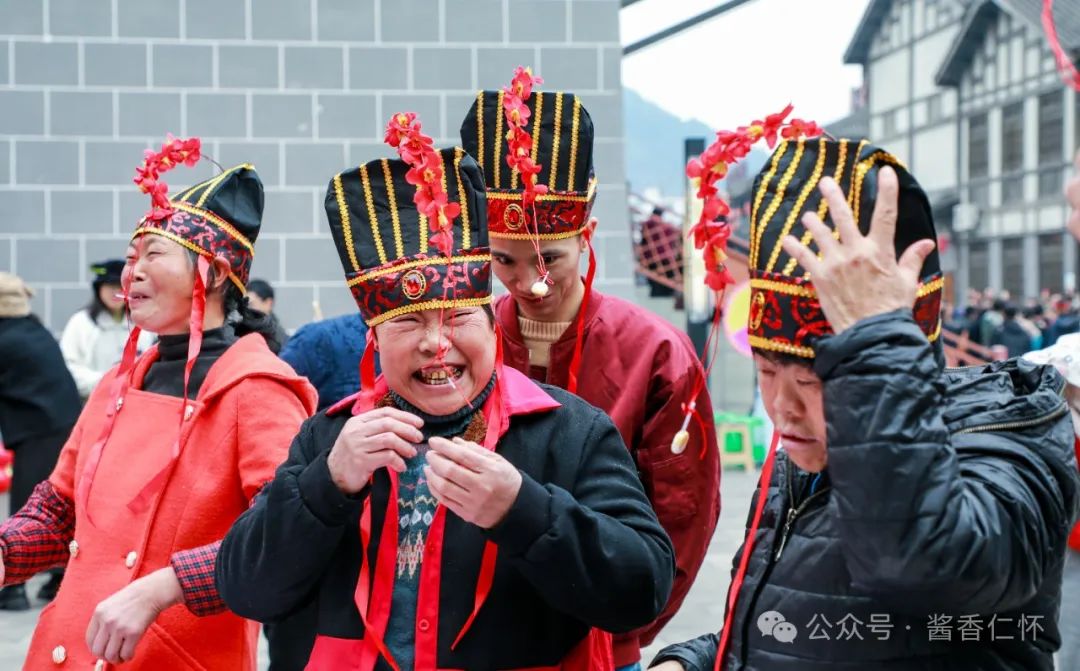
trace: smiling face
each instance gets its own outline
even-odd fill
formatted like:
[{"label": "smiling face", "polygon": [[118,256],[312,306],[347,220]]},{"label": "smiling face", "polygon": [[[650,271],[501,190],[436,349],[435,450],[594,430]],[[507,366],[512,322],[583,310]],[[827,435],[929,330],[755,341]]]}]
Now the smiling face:
[{"label": "smiling face", "polygon": [[[142,329],[160,335],[177,335],[189,332],[195,276],[194,254],[178,244],[159,235],[149,234],[139,236],[130,243],[126,255],[123,276],[128,284],[127,291],[130,316],[133,322]],[[203,322],[203,329],[217,328],[224,323],[224,290],[229,271],[228,261],[216,256],[210,263]]]},{"label": "smiling face", "polygon": [[793,362],[777,357],[755,353],[754,357],[762,398],[766,411],[780,436],[785,451],[793,463],[805,472],[816,473],[824,470],[827,462],[826,437],[826,425],[824,412],[822,383],[809,364]]},{"label": "smiling face", "polygon": [[[496,345],[495,334],[491,320],[481,307],[447,309],[440,329],[440,310],[427,310],[405,314],[376,326],[374,330],[383,375],[390,389],[424,412],[436,416],[450,415],[460,409],[479,394],[489,382],[494,371]],[[441,347],[444,352],[444,366],[437,365],[434,360]]]},{"label": "smiling face", "polygon": [[552,282],[547,295],[542,298],[535,297],[532,292],[532,286],[539,277],[537,254],[532,241],[491,238],[490,243],[495,274],[512,295],[521,313],[525,318],[536,321],[552,322],[571,321],[575,316],[585,290],[580,275],[580,259],[587,245],[582,235],[566,239],[540,241],[540,251]]},{"label": "smiling face", "polygon": [[130,283],[127,291],[131,320],[142,329],[161,335],[181,334],[188,332],[194,281],[193,267],[188,251],[178,244],[159,235],[143,235],[132,241],[127,250],[124,272]]}]

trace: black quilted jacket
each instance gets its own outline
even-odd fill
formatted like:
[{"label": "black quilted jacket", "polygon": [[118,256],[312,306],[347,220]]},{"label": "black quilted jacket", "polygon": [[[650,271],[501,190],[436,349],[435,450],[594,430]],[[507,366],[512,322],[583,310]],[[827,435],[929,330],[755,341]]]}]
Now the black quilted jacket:
[{"label": "black quilted jacket", "polygon": [[[737,600],[732,640],[724,661],[724,671],[920,670],[1051,671],[1059,637],[1056,623],[1067,534],[1076,512],[1078,483],[1072,428],[1062,396],[1064,382],[1055,370],[1013,360],[973,369],[941,371],[932,348],[910,317],[892,313],[865,320],[841,335],[820,342],[814,368],[824,382],[829,452],[827,473],[811,491],[810,478],[779,455],[746,578]],[[718,635],[712,634],[664,649],[655,662],[677,659],[689,670],[713,670]]]}]

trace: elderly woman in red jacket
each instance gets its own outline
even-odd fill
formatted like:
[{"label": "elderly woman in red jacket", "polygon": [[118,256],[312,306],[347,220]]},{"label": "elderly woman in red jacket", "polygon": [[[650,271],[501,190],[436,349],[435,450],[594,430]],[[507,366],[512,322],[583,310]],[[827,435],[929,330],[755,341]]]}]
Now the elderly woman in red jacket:
[{"label": "elderly woman in red jacket", "polygon": [[[55,601],[42,612],[24,668],[103,669],[107,663],[125,663],[124,669],[255,669],[256,625],[227,612],[213,583],[213,565],[222,536],[284,459],[291,436],[315,407],[314,391],[271,352],[258,332],[237,339],[229,315],[239,310],[244,326],[257,332],[263,325],[248,309],[243,294],[261,221],[263,185],[250,165],[237,166],[170,198],[159,174],[170,166],[198,161],[198,141],[169,140],[160,153],[148,156],[136,179],[153,197],[153,209],[140,221],[127,251],[123,288],[135,326],[120,364],[105,376],[87,403],[49,479],[39,485],[26,505],[0,528],[0,553],[5,583],[18,582],[46,568],[66,564],[67,574]],[[136,360],[135,348],[140,328],[159,334],[159,343]]]}]

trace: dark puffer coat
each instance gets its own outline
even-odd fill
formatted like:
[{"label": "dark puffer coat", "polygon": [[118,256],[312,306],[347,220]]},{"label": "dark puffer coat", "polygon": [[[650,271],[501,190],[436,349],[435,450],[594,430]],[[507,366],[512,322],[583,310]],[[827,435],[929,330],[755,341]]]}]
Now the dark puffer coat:
[{"label": "dark puffer coat", "polygon": [[[1052,654],[1061,640],[1056,626],[1066,539],[1076,512],[1078,481],[1071,424],[1062,396],[1064,381],[1053,369],[1013,360],[973,369],[940,370],[932,348],[911,318],[896,312],[864,320],[845,333],[819,342],[815,370],[823,381],[829,451],[827,473],[816,483],[779,454],[745,581],[737,599],[732,638],[723,668],[727,671],[921,670],[1052,671]],[[712,634],[664,649],[655,661],[678,660],[689,670],[713,669],[718,637]]]}]

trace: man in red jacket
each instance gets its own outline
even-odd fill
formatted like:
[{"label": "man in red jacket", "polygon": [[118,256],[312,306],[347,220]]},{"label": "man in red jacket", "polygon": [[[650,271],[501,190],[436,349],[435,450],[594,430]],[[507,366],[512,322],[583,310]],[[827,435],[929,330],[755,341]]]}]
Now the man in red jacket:
[{"label": "man in red jacket", "polygon": [[[481,91],[461,127],[463,147],[483,168],[487,190],[489,232],[494,271],[509,293],[495,301],[495,314],[502,333],[504,362],[535,379],[567,389],[609,414],[632,454],[650,502],[675,547],[677,575],[670,599],[660,617],[651,625],[615,639],[614,658],[616,670],[639,668],[640,652],[678,611],[700,568],[719,515],[719,460],[711,402],[700,362],[687,336],[647,310],[590,288],[596,265],[590,242],[598,222],[589,216],[598,186],[592,163],[593,126],[588,113],[574,93],[530,91],[536,80],[521,67],[507,91]],[[581,255],[589,249],[589,270],[584,281],[579,272]],[[510,93],[524,104],[505,105]]]}]

